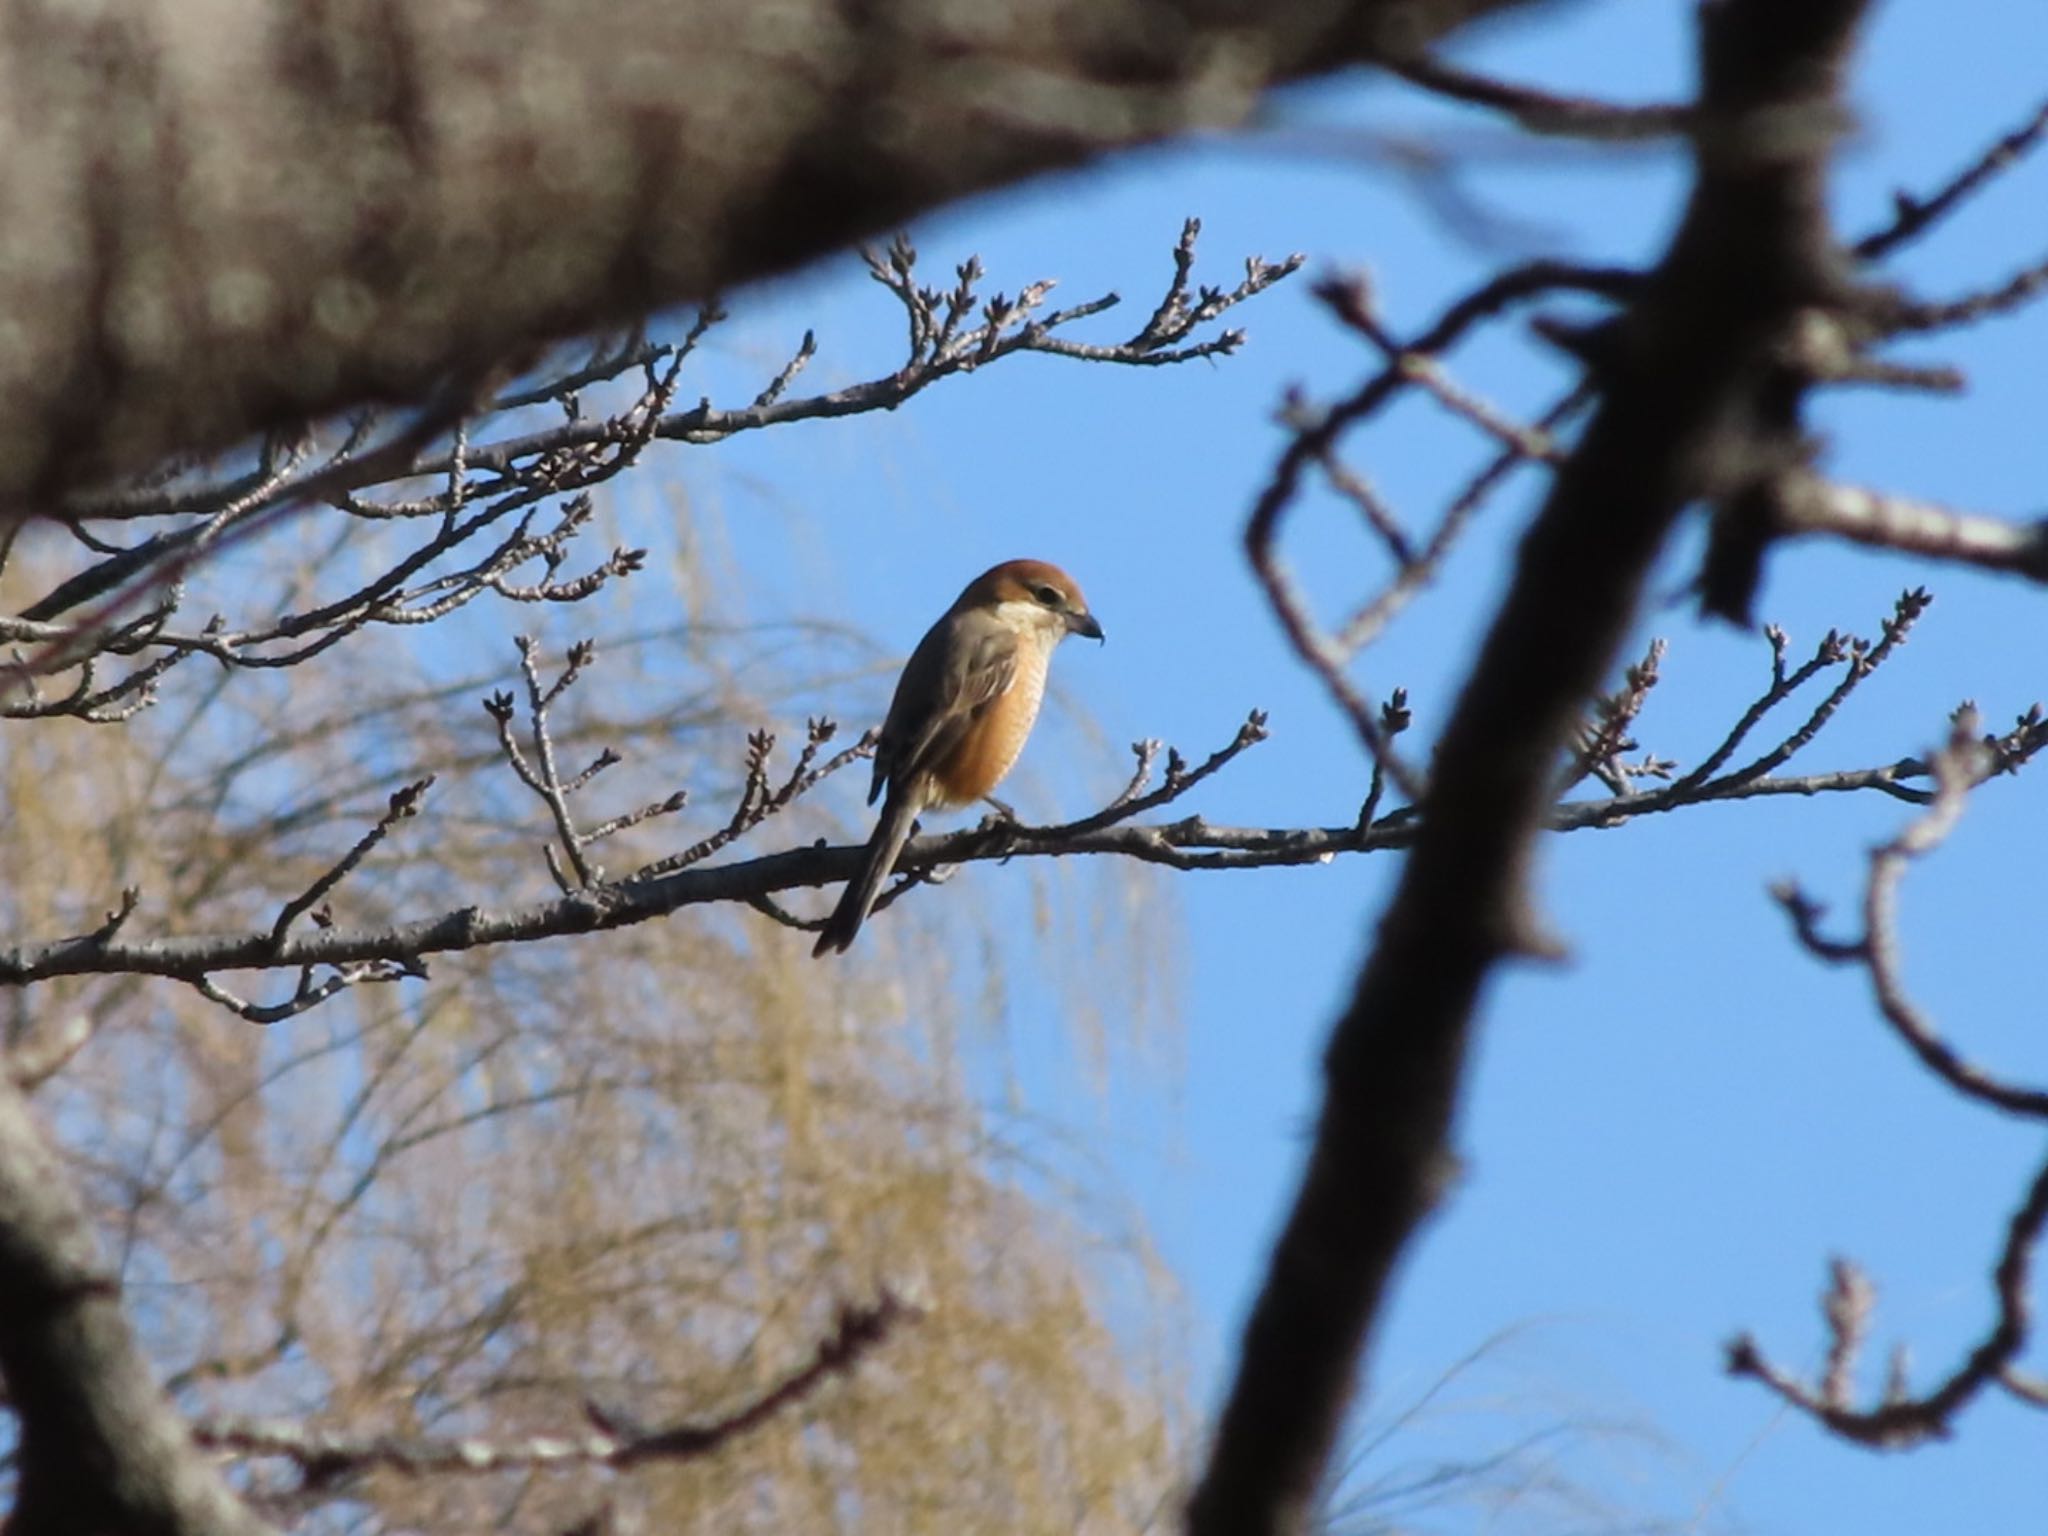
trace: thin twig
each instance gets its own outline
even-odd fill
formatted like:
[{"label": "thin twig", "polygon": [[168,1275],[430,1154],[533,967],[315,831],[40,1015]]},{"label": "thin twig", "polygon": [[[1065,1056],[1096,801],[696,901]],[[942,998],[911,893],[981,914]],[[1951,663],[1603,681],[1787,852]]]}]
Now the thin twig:
[{"label": "thin twig", "polygon": [[2044,101],[2027,120],[2006,134],[1930,196],[1918,199],[1902,191],[1894,195],[1894,215],[1889,223],[1855,241],[1850,250],[1861,261],[1875,262],[1932,229],[1962,202],[2037,146],[2048,132],[2048,101]]},{"label": "thin twig", "polygon": [[1694,108],[1675,104],[1630,106],[1543,91],[1462,70],[1420,54],[1383,60],[1386,68],[1415,86],[1448,99],[1501,112],[1531,133],[1603,142],[1639,142],[1685,133],[1694,119]]},{"label": "thin twig", "polygon": [[435,775],[429,774],[406,785],[392,793],[385,811],[367,833],[338,861],[295,898],[284,905],[272,927],[273,943],[281,948],[293,922],[312,908],[356,868],[399,822],[417,814],[419,802],[435,781]]}]

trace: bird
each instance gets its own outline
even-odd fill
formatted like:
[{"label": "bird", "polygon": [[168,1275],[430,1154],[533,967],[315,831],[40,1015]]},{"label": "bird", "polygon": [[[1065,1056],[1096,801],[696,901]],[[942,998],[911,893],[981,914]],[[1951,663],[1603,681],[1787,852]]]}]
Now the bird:
[{"label": "bird", "polygon": [[905,665],[878,738],[868,804],[885,795],[881,814],[856,871],[818,936],[813,956],[850,948],[921,813],[930,808],[966,806],[988,796],[1013,766],[1039,713],[1051,652],[1070,633],[1102,641],[1105,635],[1073,577],[1044,560],[1016,559],[996,565],[973,580],[921,640]]}]

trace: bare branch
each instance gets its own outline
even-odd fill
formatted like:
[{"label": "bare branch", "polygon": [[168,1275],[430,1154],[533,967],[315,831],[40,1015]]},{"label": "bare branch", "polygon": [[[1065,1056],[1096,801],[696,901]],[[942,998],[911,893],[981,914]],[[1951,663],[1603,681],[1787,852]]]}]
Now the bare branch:
[{"label": "bare branch", "polygon": [[[1267,737],[1267,715],[1253,709],[1231,742],[1190,771],[1178,749],[1167,748],[1166,770],[1158,788],[1145,792],[1163,743],[1149,739],[1132,744],[1136,766],[1128,784],[1099,811],[1069,823],[1039,827],[1023,824],[1004,806],[967,836],[975,856],[1006,859],[1018,853],[1081,851],[1091,836],[1128,823],[1135,817],[1175,801]],[[1242,833],[1213,828],[1196,816],[1169,828],[1139,828],[1140,840],[1119,850],[1136,859],[1182,869],[1245,867],[1233,854],[1281,863],[1328,862],[1340,849],[1333,844],[1321,845],[1306,859],[1306,842],[1322,842],[1324,833]],[[895,866],[902,877],[879,897],[872,910],[881,912],[921,885],[940,883],[952,873],[946,861],[919,863],[904,855]],[[795,919],[766,898],[749,903],[783,925],[815,933],[825,920]],[[1197,847],[1215,851],[1204,855],[1187,851]]]},{"label": "bare branch", "polygon": [[1912,999],[1905,986],[1897,919],[1898,891],[1909,865],[1940,846],[1958,822],[1969,792],[1993,774],[2014,769],[2048,745],[2048,726],[2038,709],[2028,712],[2008,736],[1987,742],[1978,738],[1975,711],[1967,708],[1958,712],[1947,747],[1935,756],[1932,766],[1936,789],[1924,815],[1909,824],[1897,837],[1872,851],[1863,902],[1864,933],[1858,940],[1826,940],[1817,931],[1822,909],[1795,886],[1785,885],[1774,892],[1808,950],[1831,963],[1854,963],[1866,968],[1880,1015],[1921,1064],[1962,1095],[2012,1115],[2048,1120],[2048,1089],[2025,1088],[2001,1080],[1965,1061],[1940,1035],[1929,1016]]},{"label": "bare branch", "polygon": [[[592,642],[580,641],[568,652],[565,668],[552,685],[542,686],[536,659],[537,645],[530,636],[516,637],[522,673],[527,686],[527,707],[537,766],[528,764],[511,734],[509,701],[500,693],[485,704],[499,728],[501,745],[521,781],[542,798],[555,822],[559,844],[575,871],[577,888],[590,888],[601,876],[583,855],[586,840],[576,827],[567,803],[568,789],[558,772],[548,717],[550,706],[574,684],[595,653]],[[557,879],[565,891],[571,888],[556,869]]]},{"label": "bare branch", "polygon": [[[580,887],[563,872],[563,899],[494,913],[473,907],[375,929],[338,929],[316,908],[317,931],[276,939],[274,933],[122,939],[135,893],[98,930],[75,937],[0,949],[0,985],[20,986],[62,975],[133,973],[182,979],[251,1022],[272,1022],[304,1011],[349,985],[420,975],[426,956],[626,926],[696,905],[741,902],[793,928],[816,925],[788,914],[770,899],[782,891],[843,881],[861,857],[858,846],[798,848],[732,864],[702,867],[705,860],[874,748],[873,732],[828,759],[820,754],[835,732],[830,722],[813,720],[796,763],[778,784],[767,776],[773,736],[759,731],[750,739],[746,782],[729,822],[708,838],[616,881]],[[1033,828],[1003,817],[976,828],[910,840],[897,864],[907,883],[922,883],[955,864],[1022,857],[1114,856],[1181,870],[1264,868],[1326,863],[1339,856],[1415,847],[1425,829],[1421,809],[1412,804],[1379,813],[1388,775],[1376,770],[1357,822],[1334,827],[1235,827],[1214,825],[1198,815],[1156,824],[1136,819],[1180,799],[1266,736],[1266,716],[1254,710],[1230,742],[1190,769],[1178,752],[1150,742],[1136,744],[1137,772],[1103,809],[1066,824]],[[1542,824],[1558,832],[1608,828],[1683,807],[1770,797],[1875,792],[1917,804],[1929,800],[1930,765],[1910,756],[1879,767],[1777,777],[1755,763],[1733,773],[1712,773],[1765,712],[1829,665],[1851,664],[1843,683],[1759,764],[1781,764],[1814,740],[1839,703],[1889,653],[1886,643],[1856,651],[1832,634],[1810,662],[1787,674],[1777,634],[1773,686],[1702,767],[1668,785],[1552,804]],[[278,1004],[254,1004],[222,988],[213,975],[234,970],[298,972],[296,989]],[[2048,727],[2032,716],[1993,749],[2003,765],[2017,768],[2048,738]],[[571,829],[586,846],[624,825],[682,809],[688,797],[679,793],[585,831]],[[1377,711],[1376,726],[1390,741],[1410,726],[1408,696],[1398,689]],[[490,704],[508,734],[513,701],[500,694]],[[517,772],[541,778],[513,740],[509,752]],[[1162,783],[1146,791],[1162,749],[1168,759]],[[561,789],[585,784],[606,761],[603,757]],[[559,680],[540,694],[544,704],[564,686]],[[322,966],[337,972],[322,983],[312,979]]]},{"label": "bare branch", "polygon": [[1422,54],[1388,61],[1387,69],[1419,88],[1454,101],[1499,111],[1530,133],[1606,142],[1633,142],[1670,137],[1687,131],[1694,119],[1693,109],[1680,105],[1625,106],[1581,97],[1560,95],[1464,71]]},{"label": "bare branch", "polygon": [[[490,368],[474,379],[458,379],[438,392],[392,440],[362,458],[335,456],[320,470],[299,479],[272,485],[268,477],[258,486],[271,486],[267,494],[247,494],[198,524],[155,542],[144,558],[132,561],[119,557],[71,582],[26,612],[37,620],[98,599],[98,605],[73,627],[72,635],[13,668],[0,668],[0,699],[22,687],[24,676],[55,671],[79,664],[123,611],[155,586],[175,586],[202,553],[253,537],[296,508],[396,475],[431,442],[472,411],[476,394],[488,388],[497,371]],[[213,654],[232,647],[217,644],[203,648]]]},{"label": "bare branch", "polygon": [[297,1465],[306,1483],[328,1486],[380,1470],[408,1476],[476,1475],[577,1464],[623,1470],[640,1465],[689,1461],[711,1455],[815,1394],[832,1377],[848,1374],[916,1312],[887,1292],[874,1305],[843,1308],[833,1333],[820,1342],[811,1360],[745,1406],[710,1422],[649,1429],[626,1425],[593,1404],[586,1407],[596,1432],[533,1437],[508,1441],[475,1438],[409,1439],[393,1436],[362,1437],[281,1420],[222,1419],[205,1421],[194,1428],[200,1446],[240,1458],[283,1458]]},{"label": "bare branch", "polygon": [[202,974],[187,979],[192,987],[209,1001],[252,1023],[266,1025],[284,1021],[310,1011],[350,987],[363,972],[359,967],[344,968],[316,983],[311,966],[302,969],[297,987],[284,1001],[274,1004],[258,1004],[243,998]]},{"label": "bare branch", "polygon": [[[1371,643],[1414,597],[1429,585],[1472,518],[1514,470],[1532,461],[1513,446],[1505,448],[1476,474],[1443,511],[1428,542],[1413,559],[1402,564],[1393,579],[1382,591],[1364,603],[1336,634],[1337,646],[1351,653]],[[1593,399],[1591,386],[1581,383],[1555,402],[1532,426],[1533,430],[1550,435],[1580,413]]]},{"label": "bare branch", "polygon": [[[1340,437],[1352,426],[1386,407],[1402,390],[1436,373],[1423,365],[1458,342],[1468,331],[1518,303],[1560,290],[1615,296],[1633,292],[1640,281],[1636,274],[1541,261],[1504,272],[1447,308],[1421,336],[1406,344],[1394,342],[1368,316],[1363,285],[1355,282],[1331,293],[1370,321],[1368,332],[1392,357],[1387,366],[1342,402],[1319,415],[1294,407],[1295,433],[1246,524],[1246,554],[1299,658],[1314,671],[1343,710],[1373,759],[1411,801],[1423,797],[1420,776],[1394,755],[1367,699],[1344,674],[1349,655],[1430,574],[1469,513],[1523,455],[1527,440],[1511,435],[1507,466],[1483,474],[1467,497],[1444,520],[1429,552],[1401,573],[1392,592],[1360,613],[1333,640],[1314,616],[1277,550],[1281,527],[1309,466],[1332,463]],[[1552,413],[1560,422],[1573,406]]]},{"label": "bare branch", "polygon": [[1597,696],[1594,702],[1595,725],[1581,731],[1579,745],[1556,793],[1563,795],[1589,775],[1598,776],[1616,795],[1626,795],[1633,776],[1669,777],[1670,765],[1659,762],[1633,771],[1620,760],[1622,754],[1638,746],[1629,733],[1659,680],[1659,669],[1668,644],[1663,639],[1652,637],[1641,661],[1627,668],[1622,688]]},{"label": "bare branch", "polygon": [[2048,1408],[2048,1380],[2009,1366],[2000,1373],[2000,1385],[2017,1399],[2034,1407]]},{"label": "bare branch", "polygon": [[386,810],[376,823],[339,861],[281,909],[272,930],[274,940],[281,948],[292,922],[311,909],[353,871],[399,822],[417,814],[419,801],[436,780],[431,774],[413,781],[392,794]]},{"label": "bare branch", "polygon": [[1830,1368],[1818,1393],[1766,1358],[1752,1336],[1740,1335],[1728,1345],[1726,1368],[1731,1376],[1759,1380],[1782,1400],[1841,1437],[1869,1446],[1898,1449],[1949,1436],[1955,1415],[1988,1388],[2000,1385],[2013,1392],[2012,1365],[2027,1343],[2031,1318],[2029,1296],[2033,1253],[2048,1222],[2048,1163],[2042,1164],[2010,1220],[1992,1280],[1996,1314],[1991,1327],[1954,1370],[1928,1392],[1914,1397],[1896,1382],[1877,1406],[1861,1410],[1829,1394],[1840,1384],[1832,1362],[1838,1355],[1852,1360],[1860,1337],[1839,1333],[1835,1307],[1826,1309],[1831,1333]]},{"label": "bare branch", "polygon": [[1773,497],[1783,531],[1796,534],[1827,534],[1876,547],[2020,575],[2037,582],[2048,582],[2048,523],[2014,524],[1893,494],[1833,483],[1804,470],[1783,475],[1773,484]]},{"label": "bare branch", "polygon": [[1767,625],[1764,631],[1772,649],[1773,661],[1770,686],[1748,707],[1719,745],[1696,767],[1683,776],[1674,787],[1682,792],[1707,782],[1723,767],[1766,715],[1825,669],[1842,663],[1847,657],[1847,647],[1839,631],[1831,630],[1824,635],[1811,658],[1794,671],[1787,673],[1785,662],[1789,641],[1784,631],[1775,625]]},{"label": "bare branch", "polygon": [[1430,353],[1406,347],[1395,338],[1373,310],[1369,287],[1361,275],[1320,282],[1313,292],[1346,326],[1367,338],[1386,356],[1390,364],[1431,395],[1451,414],[1462,418],[1521,458],[1555,464],[1562,455],[1546,433],[1526,428],[1508,419],[1502,411],[1457,385]]},{"label": "bare branch", "polygon": [[[972,284],[981,275],[978,260],[963,265],[961,286],[950,295],[919,287],[915,272],[917,253],[902,236],[886,253],[865,252],[871,274],[905,309],[912,347],[903,365],[885,376],[815,395],[790,397],[772,383],[749,407],[725,409],[706,402],[660,417],[651,427],[652,437],[702,445],[788,423],[894,409],[932,384],[1022,352],[1042,352],[1084,361],[1150,366],[1227,353],[1243,342],[1241,331],[1183,348],[1199,328],[1298,269],[1301,257],[1273,265],[1252,260],[1245,281],[1228,293],[1205,289],[1203,302],[1181,308],[1173,324],[1155,332],[1149,324],[1130,340],[1119,344],[1072,344],[1057,333],[1120,302],[1114,293],[1067,309],[1039,314],[1054,285],[1047,279],[1028,284],[1014,300],[998,292],[983,305],[983,324],[962,330],[946,313],[964,314],[982,300]],[[474,447],[469,458],[473,472],[510,477],[537,460],[600,446],[607,437],[606,423],[576,421]],[[449,465],[445,456],[414,463],[412,474],[443,475]]]},{"label": "bare branch", "polygon": [[1888,224],[1858,239],[1851,248],[1854,255],[1865,262],[1875,262],[1929,231],[2000,173],[2011,168],[2048,134],[2048,101],[2044,101],[2025,122],[1996,141],[1980,156],[1927,198],[1916,198],[1902,191],[1895,194],[1894,217]]},{"label": "bare branch", "polygon": [[2005,282],[1994,287],[1946,301],[1885,306],[1882,319],[1887,329],[1896,333],[1922,333],[1948,329],[2004,314],[2019,308],[2048,291],[2048,260],[2021,270]]},{"label": "bare branch", "polygon": [[[1935,794],[1924,813],[1871,855],[1864,897],[1864,934],[1853,941],[1832,940],[1819,932],[1820,906],[1791,885],[1774,892],[1807,950],[1830,963],[1859,965],[1868,973],[1879,1012],[1924,1067],[1967,1098],[2019,1117],[2048,1122],[2048,1091],[2003,1081],[1964,1060],[1941,1036],[1904,988],[1897,924],[1897,890],[1910,863],[1939,847],[1955,827],[1971,790],[1999,771],[2015,767],[2048,744],[2048,727],[2035,709],[2004,738],[1980,738],[1973,708],[1957,710],[1947,745],[1934,758]],[[1898,1371],[1877,1407],[1862,1410],[1851,1402],[1850,1379],[1868,1330],[1871,1288],[1853,1268],[1839,1261],[1825,1312],[1830,1341],[1828,1359],[1817,1391],[1767,1359],[1751,1336],[1739,1336],[1728,1348],[1729,1373],[1760,1380],[1782,1399],[1845,1438],[1873,1446],[1900,1447],[1947,1435],[1959,1410],[1994,1384],[2014,1390],[2011,1372],[2029,1337],[2031,1257],[2048,1222],[2048,1164],[2042,1165],[2012,1218],[1993,1278],[1996,1317],[1984,1336],[1948,1377],[1924,1395],[1914,1396]]]},{"label": "bare branch", "polygon": [[1830,1342],[1821,1385],[1821,1398],[1832,1407],[1846,1406],[1850,1399],[1856,1362],[1867,1340],[1869,1325],[1875,1302],[1875,1292],[1867,1277],[1852,1262],[1837,1258],[1831,1265],[1831,1285],[1823,1304]]},{"label": "bare branch", "polygon": [[[963,262],[957,287],[941,295],[916,284],[914,251],[902,240],[873,269],[906,311],[917,350],[899,369],[863,384],[802,398],[789,393],[817,347],[810,334],[746,407],[671,409],[683,366],[725,312],[706,304],[675,346],[631,338],[550,379],[490,399],[500,369],[467,386],[452,384],[381,446],[365,448],[377,418],[364,412],[315,469],[300,471],[317,438],[301,431],[268,442],[259,470],[209,487],[165,483],[67,506],[68,527],[102,557],[0,624],[0,638],[34,647],[0,675],[0,709],[17,718],[65,714],[103,724],[125,720],[154,701],[162,674],[196,654],[231,668],[278,669],[303,663],[367,627],[434,623],[487,594],[512,602],[578,602],[642,567],[645,551],[619,548],[578,576],[562,574],[572,546],[595,514],[588,490],[626,472],[657,439],[703,444],[774,425],[894,408],[932,384],[1023,352],[1044,352],[1089,362],[1158,365],[1231,352],[1244,332],[1212,332],[1218,317],[1297,270],[1300,259],[1249,262],[1235,289],[1192,285],[1196,221],[1188,220],[1174,254],[1174,277],[1146,325],[1127,342],[1098,344],[1069,340],[1067,328],[1116,304],[1114,295],[1057,311],[1044,308],[1051,282],[1031,283],[1015,298],[979,295],[980,262]],[[322,594],[292,611],[233,621],[216,614],[197,627],[175,621],[184,597],[181,579],[204,554],[256,538],[292,511],[330,506],[354,522],[425,523],[432,532],[340,594]],[[89,537],[83,520],[191,519],[123,550]],[[505,433],[505,412],[553,403],[565,418],[542,429]],[[614,411],[586,414],[582,391],[632,382],[638,392]],[[147,653],[149,658],[109,683],[94,669],[98,657]],[[75,686],[46,695],[40,677],[76,668]],[[139,620],[123,619],[128,607],[157,592],[163,599]],[[548,503],[557,503],[552,526],[535,525]],[[432,493],[400,492],[425,478]]]},{"label": "bare branch", "polygon": [[727,825],[682,852],[642,867],[627,878],[635,882],[657,878],[702,862],[781,811],[827,777],[872,754],[880,736],[871,729],[854,744],[819,764],[818,751],[837,734],[835,722],[821,718],[807,721],[806,743],[793,767],[780,786],[770,789],[766,771],[776,740],[772,734],[761,730],[751,735],[741,796]]},{"label": "bare branch", "polygon": [[1154,740],[1133,744],[1138,766],[1130,784],[1099,812],[1075,821],[1041,828],[1010,826],[1011,833],[1054,840],[1077,836],[1118,824],[1177,800],[1268,736],[1266,712],[1252,710],[1232,740],[1193,769],[1188,769],[1178,750],[1168,749],[1166,768],[1159,788],[1141,793],[1161,744]]},{"label": "bare branch", "polygon": [[[1723,776],[1728,782],[1739,783],[1771,773],[1812,742],[1852,693],[1891,658],[1933,599],[1923,587],[1904,592],[1896,602],[1893,614],[1883,622],[1881,638],[1873,645],[1857,637],[1846,640],[1847,668],[1842,678],[1794,731],[1765,753]],[[1816,653],[1816,660],[1831,653],[1830,641],[1838,638],[1831,634]],[[1731,744],[1741,739],[1739,733],[1730,737]]]}]

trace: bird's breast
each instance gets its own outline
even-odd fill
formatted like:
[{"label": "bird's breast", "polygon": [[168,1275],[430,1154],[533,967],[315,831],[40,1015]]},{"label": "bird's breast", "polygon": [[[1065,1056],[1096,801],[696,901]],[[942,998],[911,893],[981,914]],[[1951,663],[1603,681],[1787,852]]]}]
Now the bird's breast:
[{"label": "bird's breast", "polygon": [[949,756],[935,768],[934,778],[943,798],[938,803],[957,806],[971,804],[992,792],[1015,763],[1039,713],[1045,687],[1049,648],[1027,642],[1019,648],[1015,677],[1009,689],[989,703]]}]

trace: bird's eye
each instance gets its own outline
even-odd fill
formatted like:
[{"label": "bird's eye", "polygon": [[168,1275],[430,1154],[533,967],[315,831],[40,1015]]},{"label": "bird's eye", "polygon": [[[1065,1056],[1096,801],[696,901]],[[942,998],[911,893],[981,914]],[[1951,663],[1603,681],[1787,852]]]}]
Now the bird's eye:
[{"label": "bird's eye", "polygon": [[1040,603],[1049,607],[1059,607],[1063,601],[1063,595],[1058,588],[1050,585],[1044,585],[1037,588],[1034,595]]}]

